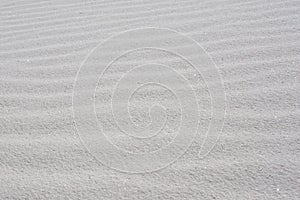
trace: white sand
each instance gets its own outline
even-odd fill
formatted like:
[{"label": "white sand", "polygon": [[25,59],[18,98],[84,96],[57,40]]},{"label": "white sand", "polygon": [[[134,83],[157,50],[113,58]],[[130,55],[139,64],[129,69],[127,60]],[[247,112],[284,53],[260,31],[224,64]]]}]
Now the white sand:
[{"label": "white sand", "polygon": [[[0,172],[0,199],[175,199],[300,199],[300,111],[299,107],[300,95],[299,79],[300,71],[300,2],[291,0],[217,0],[159,1],[155,0],[141,1],[73,1],[51,0],[5,1],[0,2]],[[80,141],[74,126],[72,103],[72,92],[76,74],[83,60],[95,46],[114,34],[130,29],[150,26],[173,29],[199,42],[212,58],[218,67],[224,82],[227,110],[224,126],[220,139],[210,154],[203,159],[197,158],[201,143],[196,139],[185,155],[167,168],[148,174],[130,174],[117,172],[102,164],[89,154]],[[116,144],[134,151],[130,141],[114,136]],[[164,140],[157,139],[157,146],[136,146],[137,150],[147,151],[165,145]],[[105,86],[109,88],[109,82],[121,74],[117,69],[111,71]],[[100,109],[99,117],[108,115],[108,110]],[[168,102],[173,102],[170,96],[166,96]],[[134,58],[128,57],[129,62],[135,62]]]}]

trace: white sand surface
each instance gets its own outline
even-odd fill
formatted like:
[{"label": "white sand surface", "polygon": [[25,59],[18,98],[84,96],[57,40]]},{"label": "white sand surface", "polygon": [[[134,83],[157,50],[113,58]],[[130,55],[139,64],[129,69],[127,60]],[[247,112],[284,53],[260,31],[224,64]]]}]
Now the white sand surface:
[{"label": "white sand surface", "polygon": [[[300,199],[300,85],[300,0],[207,0],[167,1],[149,0],[145,1],[131,0],[110,1],[82,0],[17,0],[7,1],[1,0],[0,5],[0,199],[185,199]],[[88,151],[89,145],[84,146],[74,122],[73,92],[77,73],[84,60],[98,44],[110,37],[121,32],[144,27],[155,27],[173,30],[198,42],[209,55],[219,70],[226,96],[226,114],[222,132],[212,151],[204,159],[198,156],[203,140],[202,135],[197,136],[184,155],[168,166],[155,172],[134,174],[118,171],[111,168],[110,164],[119,162],[115,157],[111,161],[108,154],[108,164],[101,163],[101,156]],[[113,123],[109,119],[109,91],[118,78],[123,75],[122,69],[148,59],[167,63],[169,57],[158,51],[153,52],[149,51],[139,52],[133,56],[126,56],[110,68],[103,80],[98,83],[102,91],[96,91],[95,111],[99,121],[111,141],[124,150],[136,153],[148,153],[167,145],[175,138],[171,129],[178,126],[178,105],[172,92],[155,86],[140,91],[133,101],[137,106],[132,108],[133,119],[144,128],[149,122],[149,116],[141,107],[159,102],[170,106],[172,112],[166,114],[170,121],[163,135],[152,140],[150,144],[131,140],[118,134]],[[136,71],[131,77],[144,80],[162,76],[165,81],[172,80],[172,74],[154,67],[153,70]],[[209,91],[200,78],[199,83],[193,86],[199,89],[198,99],[203,109],[203,116],[211,111],[205,109],[211,105],[207,100]],[[123,104],[119,103],[128,94],[129,82],[125,81],[118,90],[120,93],[114,105],[120,121],[125,120],[125,114],[121,112]],[[116,52],[135,37],[129,37],[116,45],[101,51],[108,54]],[[185,49],[191,59],[199,54],[178,40],[173,49]],[[136,163],[147,167],[164,162],[166,159],[150,160],[145,163]],[[193,74],[188,68],[177,69],[188,77]],[[89,86],[77,88],[76,92],[83,94],[89,90]],[[186,90],[179,84],[174,83],[172,87],[178,92]],[[150,42],[155,36],[151,34],[139,37]],[[89,81],[91,76],[95,76],[94,71],[89,71],[83,78]],[[200,126],[208,128],[208,118],[204,118]],[[156,129],[161,121],[159,116],[154,115],[158,124],[150,128]],[[207,83],[216,86],[218,82],[211,78]],[[78,100],[76,106],[83,108],[85,102]],[[161,41],[169,40],[168,35],[162,36]],[[193,107],[186,106],[189,113],[193,113]],[[122,168],[122,162],[125,157],[121,157],[119,167]],[[166,156],[172,158],[177,152]]]}]

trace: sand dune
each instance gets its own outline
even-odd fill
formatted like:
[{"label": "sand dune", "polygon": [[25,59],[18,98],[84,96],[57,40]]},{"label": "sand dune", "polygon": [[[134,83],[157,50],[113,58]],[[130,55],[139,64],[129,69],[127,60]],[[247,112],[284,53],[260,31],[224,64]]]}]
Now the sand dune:
[{"label": "sand dune", "polygon": [[[0,199],[296,199],[300,199],[300,111],[299,107],[300,93],[299,77],[300,73],[300,2],[291,0],[217,0],[159,1],[155,0],[135,1],[124,0],[120,1],[60,0],[46,1],[29,0],[25,1],[14,0],[0,3],[0,135]],[[74,87],[77,73],[92,49],[108,38],[121,32],[144,27],[154,27],[174,30],[198,42],[209,55],[219,70],[226,95],[226,113],[222,133],[213,150],[202,160],[198,156],[204,136],[199,134],[185,154],[168,167],[152,173],[130,174],[114,170],[98,161],[87,150],[80,139],[74,123]],[[214,78],[208,80],[195,76],[189,65],[169,54],[149,49],[122,57],[108,70],[96,87],[96,115],[108,137],[114,144],[128,151],[139,152],[150,152],[166,146],[175,139],[174,130],[179,125],[180,113],[175,95],[167,89],[155,86],[141,89],[139,93],[133,96],[132,120],[143,127],[151,122],[146,110],[141,107],[158,102],[171,108],[166,114],[168,121],[162,135],[150,139],[151,144],[120,135],[110,116],[111,90],[124,74],[127,67],[150,62],[168,63],[187,79],[191,81],[201,109],[201,128],[208,129],[211,104],[207,84],[211,84],[214,89],[218,84]],[[173,78],[172,73],[156,70],[134,71],[132,78],[147,80],[157,77],[167,81]],[[127,122],[123,112],[121,100],[127,97],[130,79],[119,87],[115,110],[120,114],[116,116],[125,127]],[[83,96],[92,89],[88,85],[96,71],[86,71],[77,92]],[[183,49],[188,55],[188,59],[198,58],[199,53],[192,50],[193,46],[178,42],[170,43],[174,51]],[[116,47],[108,48],[103,53],[115,53],[130,41],[140,37],[129,37],[118,42]],[[150,34],[140,38],[160,44],[169,39],[167,35],[160,38]],[[179,82],[174,82],[175,91],[184,93],[186,88]],[[81,100],[75,105],[84,110],[87,102]],[[87,63],[96,66],[105,61],[96,59]],[[193,107],[186,106],[187,111],[193,114]],[[155,124],[150,130],[159,128]],[[157,123],[163,120],[158,117]]]}]

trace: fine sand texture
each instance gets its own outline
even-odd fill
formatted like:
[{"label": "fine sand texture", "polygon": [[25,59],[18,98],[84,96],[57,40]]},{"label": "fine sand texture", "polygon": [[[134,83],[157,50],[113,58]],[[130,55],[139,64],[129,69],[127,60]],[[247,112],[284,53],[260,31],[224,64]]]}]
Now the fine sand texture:
[{"label": "fine sand texture", "polygon": [[[0,0],[0,199],[179,199],[197,200],[216,199],[279,199],[296,200],[300,199],[300,28],[300,0],[183,0],[179,1],[165,0],[122,0],[118,1],[102,0]],[[127,46],[137,49],[121,56],[100,76],[98,72],[111,55],[119,52]],[[199,57],[208,58],[212,61],[199,77],[188,62]],[[94,103],[94,116],[106,137],[97,135],[89,114],[90,102]],[[150,45],[159,45],[172,50],[168,51],[152,48],[138,49],[144,43]],[[170,148],[175,147],[156,159],[151,153],[163,148]],[[197,135],[193,137],[197,109],[201,110]],[[129,155],[142,154],[149,157],[135,163]],[[125,154],[118,157],[105,141],[108,141]],[[205,135],[205,130],[217,128],[222,125],[222,131],[216,131],[214,135]],[[208,146],[204,146],[209,154],[201,157],[202,141],[209,141]],[[103,46],[96,46],[114,36],[116,40]],[[181,142],[176,143],[177,133],[181,125],[185,126],[179,137]],[[129,30],[147,30],[139,34],[133,33],[123,37]],[[176,56],[171,52],[180,51],[186,54],[184,58]],[[212,116],[217,113],[216,123],[210,127]],[[213,92],[221,83],[223,88],[214,96]],[[89,94],[92,90],[95,95],[92,102]],[[190,140],[191,144],[185,151],[184,147]],[[194,93],[184,93],[193,87]],[[213,109],[224,110],[223,115]],[[205,56],[197,51],[200,46]],[[133,87],[137,88],[134,94],[130,92]],[[168,109],[162,111],[158,104]],[[164,30],[167,34],[155,30]],[[153,80],[160,80],[154,85]],[[170,84],[164,88],[163,83]],[[143,66],[136,69],[132,66]],[[146,80],[152,84],[144,84]]]}]

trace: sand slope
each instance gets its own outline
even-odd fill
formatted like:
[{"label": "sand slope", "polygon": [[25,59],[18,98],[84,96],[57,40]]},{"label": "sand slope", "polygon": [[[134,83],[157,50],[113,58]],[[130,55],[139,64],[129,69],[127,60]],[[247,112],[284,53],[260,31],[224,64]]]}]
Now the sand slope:
[{"label": "sand slope", "polygon": [[[300,112],[299,108],[300,42],[300,2],[291,0],[284,1],[276,0],[243,0],[133,1],[44,1],[20,1],[0,2],[0,178],[0,199],[137,199],[300,199]],[[200,145],[196,140],[187,153],[170,167],[151,174],[133,175],[117,172],[100,164],[82,146],[74,128],[72,112],[72,90],[76,74],[85,56],[100,42],[112,35],[121,31],[146,26],[171,28],[188,36],[199,42],[210,55],[220,70],[224,83],[227,100],[227,112],[222,135],[219,142],[208,157],[202,160],[197,157]],[[117,76],[117,70],[111,76]]]}]

